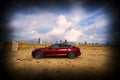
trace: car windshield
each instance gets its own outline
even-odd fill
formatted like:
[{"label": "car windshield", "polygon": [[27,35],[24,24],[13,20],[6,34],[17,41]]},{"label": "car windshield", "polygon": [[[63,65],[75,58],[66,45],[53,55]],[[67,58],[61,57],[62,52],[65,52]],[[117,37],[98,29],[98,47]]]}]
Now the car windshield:
[{"label": "car windshield", "polygon": [[59,48],[59,45],[58,44],[54,44],[54,45],[49,46],[52,48]]}]

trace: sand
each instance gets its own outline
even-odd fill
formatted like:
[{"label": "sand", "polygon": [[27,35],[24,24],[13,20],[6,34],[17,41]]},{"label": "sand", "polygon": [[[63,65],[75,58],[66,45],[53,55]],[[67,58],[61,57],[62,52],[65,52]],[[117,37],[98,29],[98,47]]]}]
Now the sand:
[{"label": "sand", "polygon": [[113,60],[111,60],[112,56],[111,51],[111,47],[95,46],[83,46],[75,45],[79,47],[80,47],[81,52],[81,56],[78,56],[78,57],[74,59],[70,59],[65,57],[59,58],[61,57],[48,57],[40,59],[36,59],[31,56],[31,51],[35,48],[29,49],[21,50],[8,53],[9,56],[7,57],[8,61],[6,61],[7,65],[7,70],[11,77],[11,79],[16,80],[20,80],[25,79],[30,80],[34,79],[44,80],[48,79],[51,80],[81,80],[79,79],[86,80],[99,80],[108,78],[108,76],[112,76],[113,74],[114,65],[113,64]]}]

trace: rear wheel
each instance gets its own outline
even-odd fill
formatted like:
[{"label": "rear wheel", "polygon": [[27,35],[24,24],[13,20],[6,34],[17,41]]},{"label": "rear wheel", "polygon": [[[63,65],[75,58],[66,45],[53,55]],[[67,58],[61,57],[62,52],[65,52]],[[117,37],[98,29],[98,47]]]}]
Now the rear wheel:
[{"label": "rear wheel", "polygon": [[43,53],[41,52],[36,52],[35,54],[35,58],[40,59],[43,57]]},{"label": "rear wheel", "polygon": [[76,56],[74,52],[70,52],[68,55],[68,58],[72,59],[76,57]]}]

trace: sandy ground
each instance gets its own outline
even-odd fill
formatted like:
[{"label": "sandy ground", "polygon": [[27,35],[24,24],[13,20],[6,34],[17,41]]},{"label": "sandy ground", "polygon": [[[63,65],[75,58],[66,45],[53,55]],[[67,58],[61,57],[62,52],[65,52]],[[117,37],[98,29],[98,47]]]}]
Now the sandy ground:
[{"label": "sandy ground", "polygon": [[110,47],[104,47],[96,46],[98,47],[93,46],[89,47],[83,46],[80,47],[82,55],[74,59],[69,59],[65,57],[61,58],[57,57],[53,57],[38,59],[36,59],[31,56],[31,52],[33,49],[20,50],[15,52],[11,52],[7,54],[11,54],[8,57],[7,66],[6,66],[13,80],[32,79],[47,80],[45,79],[54,80],[75,80],[79,79],[86,80],[98,80],[105,79],[109,76],[113,75],[112,69],[114,68],[113,62],[112,61],[114,60],[111,60],[112,55],[110,53]]}]

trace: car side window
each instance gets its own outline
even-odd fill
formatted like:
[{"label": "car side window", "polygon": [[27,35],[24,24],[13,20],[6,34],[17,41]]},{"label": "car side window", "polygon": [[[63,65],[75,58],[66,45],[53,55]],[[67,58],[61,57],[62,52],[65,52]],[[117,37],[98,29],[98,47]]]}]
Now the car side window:
[{"label": "car side window", "polygon": [[65,45],[63,44],[59,46],[63,48],[68,48],[72,46],[68,45]]},{"label": "car side window", "polygon": [[63,46],[64,45],[60,44],[59,47],[62,48]]},{"label": "car side window", "polygon": [[72,47],[70,45],[66,45],[67,49],[68,48]]},{"label": "car side window", "polygon": [[51,46],[51,48],[59,48],[59,45],[56,44],[56,45]]},{"label": "car side window", "polygon": [[58,46],[61,48],[65,48],[65,45],[61,44]]}]

